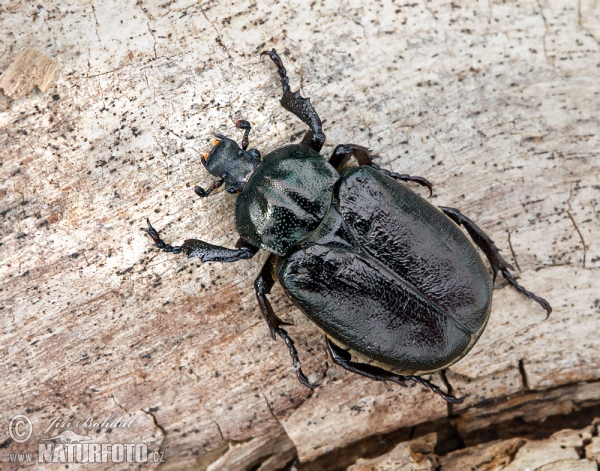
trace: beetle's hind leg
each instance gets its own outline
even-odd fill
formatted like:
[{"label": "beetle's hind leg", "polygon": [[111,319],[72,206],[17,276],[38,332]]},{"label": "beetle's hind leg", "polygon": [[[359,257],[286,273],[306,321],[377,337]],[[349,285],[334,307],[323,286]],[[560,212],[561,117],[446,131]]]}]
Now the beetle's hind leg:
[{"label": "beetle's hind leg", "polygon": [[305,98],[301,96],[299,91],[292,93],[290,88],[286,70],[280,58],[275,49],[269,51],[263,51],[261,55],[268,55],[277,67],[281,82],[283,91],[283,95],[280,101],[281,105],[287,110],[295,115],[311,129],[303,138],[302,143],[308,145],[318,153],[321,149],[325,141],[325,135],[322,128],[322,123],[320,118],[310,102],[310,98]]},{"label": "beetle's hind leg", "polygon": [[529,298],[537,302],[547,311],[547,319],[552,311],[550,304],[544,299],[527,290],[516,282],[508,270],[514,270],[514,267],[501,257],[499,250],[491,239],[471,220],[456,209],[447,207],[439,207],[444,213],[458,225],[463,225],[475,243],[485,254],[491,264],[495,281],[498,271],[500,271],[509,284],[516,288],[520,292]]},{"label": "beetle's hind leg", "polygon": [[283,321],[275,314],[267,296],[270,292],[275,282],[273,271],[276,259],[275,255],[271,254],[267,259],[254,283],[256,295],[261,312],[267,323],[272,337],[275,341],[277,334],[284,340],[289,350],[298,379],[305,387],[314,388],[318,387],[321,383],[313,384],[311,383],[301,369],[301,363],[293,341],[285,329],[281,328],[282,325],[291,325]]},{"label": "beetle's hind leg", "polygon": [[234,262],[239,260],[252,258],[257,253],[258,248],[249,244],[242,239],[239,239],[236,245],[236,250],[210,244],[201,240],[193,239],[186,240],[182,246],[173,246],[164,242],[157,231],[151,224],[147,218],[148,228],[141,229],[152,238],[155,245],[157,247],[165,252],[170,252],[176,254],[184,253],[191,257],[198,257],[203,262],[215,261],[220,262]]},{"label": "beetle's hind leg", "polygon": [[406,381],[410,380],[418,383],[430,389],[435,393],[439,395],[445,400],[450,403],[462,403],[465,398],[457,398],[444,392],[436,385],[418,376],[406,376],[395,374],[378,367],[366,363],[352,362],[350,353],[336,345],[327,337],[327,346],[334,362],[345,369],[377,381],[390,381],[407,388]]},{"label": "beetle's hind leg", "polygon": [[340,170],[347,162],[350,157],[354,157],[360,165],[368,166],[392,178],[406,182],[410,181],[418,184],[427,187],[432,195],[432,186],[430,182],[423,177],[400,174],[383,169],[373,163],[373,160],[379,157],[370,153],[368,148],[354,144],[343,144],[337,146],[329,160],[329,162],[336,170]]}]

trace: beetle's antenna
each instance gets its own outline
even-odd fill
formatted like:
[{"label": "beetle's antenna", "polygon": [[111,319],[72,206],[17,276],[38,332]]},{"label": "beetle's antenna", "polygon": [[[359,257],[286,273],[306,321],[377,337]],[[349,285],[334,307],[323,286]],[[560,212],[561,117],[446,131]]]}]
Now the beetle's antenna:
[{"label": "beetle's antenna", "polygon": [[195,186],[194,190],[197,195],[202,198],[208,197],[214,190],[222,186],[225,180],[223,179],[218,179],[206,190],[198,186]]},{"label": "beetle's antenna", "polygon": [[247,150],[249,143],[248,137],[251,130],[251,125],[248,121],[242,120],[238,120],[235,124],[237,128],[244,129],[245,131],[242,140],[242,150],[245,151]]}]

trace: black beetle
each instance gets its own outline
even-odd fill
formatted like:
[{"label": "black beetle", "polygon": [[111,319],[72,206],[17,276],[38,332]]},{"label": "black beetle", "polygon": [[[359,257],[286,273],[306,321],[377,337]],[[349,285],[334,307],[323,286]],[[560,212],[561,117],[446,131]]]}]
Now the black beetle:
[{"label": "black beetle", "polygon": [[[208,191],[196,186],[195,192],[203,198],[224,184],[229,193],[238,193],[235,211],[236,228],[240,236],[235,249],[215,246],[200,240],[187,239],[181,247],[166,244],[149,222],[145,231],[164,252],[181,253],[207,261],[232,262],[253,257],[260,248],[271,252],[254,284],[259,306],[274,339],[280,335],[289,348],[298,378],[306,386],[313,387],[302,371],[294,343],[282,325],[286,324],[274,313],[267,296],[278,279],[290,299],[325,333],[328,348],[334,362],[348,370],[376,380],[391,381],[406,387],[406,380],[415,381],[431,389],[449,402],[462,402],[420,376],[447,368],[462,358],[473,346],[484,330],[490,313],[493,283],[499,270],[511,285],[551,313],[550,303],[521,287],[508,271],[512,266],[502,258],[492,240],[468,218],[455,209],[434,206],[398,182],[414,182],[433,189],[425,178],[390,172],[375,165],[367,148],[353,144],[338,145],[327,162],[319,153],[325,141],[321,120],[309,100],[290,90],[286,70],[274,48],[265,52],[277,66],[283,89],[282,106],[302,120],[309,128],[300,143],[279,148],[262,158],[257,149],[247,150],[250,124],[242,120],[235,125],[244,130],[241,149],[235,141],[219,134],[211,153],[203,156],[202,163],[209,172],[218,178]],[[493,273],[492,281],[474,245],[459,228],[461,224],[490,262]],[[359,166],[347,166],[350,157],[356,158]]]}]

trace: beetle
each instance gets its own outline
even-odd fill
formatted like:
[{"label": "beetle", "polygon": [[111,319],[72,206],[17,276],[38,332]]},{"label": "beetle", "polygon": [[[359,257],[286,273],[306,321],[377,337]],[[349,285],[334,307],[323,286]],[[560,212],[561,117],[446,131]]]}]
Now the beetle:
[{"label": "beetle", "polygon": [[[325,141],[321,120],[309,99],[291,91],[286,71],[276,49],[260,53],[269,57],[277,68],[283,92],[280,104],[309,127],[299,144],[286,145],[262,157],[257,149],[248,149],[251,124],[243,119],[235,125],[244,131],[240,147],[234,140],[218,133],[211,151],[202,157],[201,164],[217,179],[208,190],[195,186],[197,196],[206,197],[223,185],[228,193],[236,194],[235,223],[240,237],[234,250],[189,238],[180,247],[166,244],[148,220],[144,230],[163,251],[199,258],[203,261],[233,262],[253,257],[261,248],[270,253],[254,284],[258,304],[274,339],[281,336],[289,349],[298,379],[307,387],[317,387],[304,375],[293,340],[282,326],[286,324],[275,313],[267,297],[276,281],[280,282],[289,299],[325,333],[327,346],[334,363],[350,371],[380,381],[390,381],[406,387],[408,380],[423,384],[452,404],[463,401],[421,377],[450,366],[466,355],[481,335],[487,323],[491,308],[493,284],[499,271],[509,284],[544,308],[549,316],[552,310],[548,302],[519,285],[508,270],[515,270],[500,254],[493,241],[470,219],[454,208],[434,206],[399,182],[414,182],[428,188],[431,197],[433,187],[425,178],[387,171],[375,164],[369,149],[355,144],[339,144],[327,161],[320,153]],[[484,253],[492,268],[492,279],[475,246]],[[353,157],[359,166],[347,165]],[[458,227],[463,226],[473,243]]]}]

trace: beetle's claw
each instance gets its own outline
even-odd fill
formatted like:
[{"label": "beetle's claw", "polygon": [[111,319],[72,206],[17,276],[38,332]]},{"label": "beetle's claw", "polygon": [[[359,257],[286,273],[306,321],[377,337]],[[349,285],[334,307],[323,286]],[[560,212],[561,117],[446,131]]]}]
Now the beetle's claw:
[{"label": "beetle's claw", "polygon": [[261,57],[267,54],[274,63],[279,70],[278,71],[280,76],[284,76],[286,75],[286,71],[280,58],[277,53],[275,49],[274,48],[270,51],[262,51],[260,55]]},{"label": "beetle's claw", "polygon": [[[260,55],[261,56],[268,55],[275,63],[275,59],[280,59],[279,58],[276,51],[274,48],[270,51],[262,51]],[[282,65],[281,60],[279,60],[279,64],[276,63],[276,65],[280,66],[280,63],[282,67]]]},{"label": "beetle's claw", "polygon": [[445,400],[449,403],[454,404],[462,404],[468,395],[468,394],[464,396],[458,398],[452,395],[451,395],[441,391],[437,393]]},{"label": "beetle's claw", "polygon": [[546,310],[547,314],[544,320],[547,320],[552,312],[552,308],[548,302],[544,299],[538,296],[534,295],[532,299],[537,302]]},{"label": "beetle's claw", "polygon": [[404,181],[408,181],[416,183],[422,186],[423,186],[427,187],[430,193],[429,196],[430,197],[432,196],[433,192],[432,184],[426,179],[422,177],[419,176],[401,175],[398,178]]},{"label": "beetle's claw", "polygon": [[462,403],[467,396],[467,395],[461,398],[457,398],[449,393],[447,393],[442,390],[438,386],[431,382],[419,376],[407,376],[406,379],[409,379],[430,389],[435,393],[440,396],[449,403],[458,404]]},{"label": "beetle's claw", "polygon": [[508,283],[515,288],[521,293],[538,303],[544,309],[545,309],[547,314],[545,320],[547,320],[552,312],[552,308],[548,302],[543,298],[540,297],[529,291],[519,284],[517,282],[508,271],[508,269],[503,266],[500,266],[500,271]]},{"label": "beetle's claw", "polygon": [[151,224],[148,218],[146,219],[148,227],[149,228],[141,228],[141,230],[150,236],[153,240],[155,244],[157,244],[161,242],[160,236],[159,236],[158,232]]},{"label": "beetle's claw", "polygon": [[418,184],[422,186],[423,186],[427,187],[430,193],[429,196],[430,197],[432,196],[433,192],[432,184],[426,179],[422,177],[416,176],[407,176],[409,177],[407,180]]},{"label": "beetle's claw", "polygon": [[147,222],[148,228],[142,228],[142,230],[152,238],[155,246],[162,250],[166,252],[180,253],[182,248],[178,247],[173,247],[165,243],[161,238],[158,232],[151,224],[147,217]]},{"label": "beetle's claw", "polygon": [[318,381],[316,382],[318,383],[311,383],[306,376],[299,367],[297,370],[296,368],[296,373],[299,380],[303,385],[311,389],[315,389],[321,385],[323,380],[322,379]]}]

